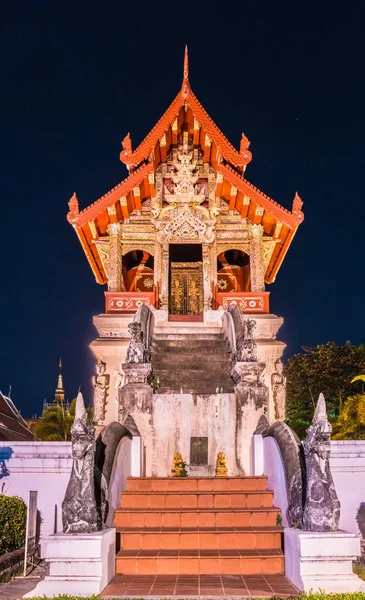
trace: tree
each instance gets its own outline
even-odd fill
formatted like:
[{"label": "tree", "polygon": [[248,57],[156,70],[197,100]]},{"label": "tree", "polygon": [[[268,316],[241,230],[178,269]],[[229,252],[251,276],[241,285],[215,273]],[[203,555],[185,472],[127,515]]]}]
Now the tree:
[{"label": "tree", "polygon": [[[288,423],[303,440],[307,428],[311,422],[318,397],[321,391],[325,397],[330,421],[335,421],[341,411],[344,401],[351,391],[350,383],[353,378],[365,371],[365,345],[355,346],[348,342],[344,345],[338,345],[333,341],[313,347],[303,347],[304,353],[298,353],[288,360],[285,371],[287,379],[287,390],[286,415]],[[364,384],[358,381],[354,392],[361,392]]]},{"label": "tree", "polygon": [[[348,396],[344,403],[338,418],[333,427],[333,432],[332,439],[343,440],[350,439],[354,440],[365,439],[365,393]],[[357,381],[365,382],[365,375],[360,375],[353,378],[351,384]]]},{"label": "tree", "polygon": [[[74,421],[76,404],[76,398],[71,403],[69,408],[67,411],[62,405],[52,405],[47,408],[40,419],[32,426],[32,430],[36,438],[37,439],[43,441],[71,441],[71,427]],[[87,411],[90,422],[92,422],[92,409],[87,409]]]},{"label": "tree", "polygon": [[365,439],[365,394],[357,394],[349,397],[345,400],[341,413],[333,426],[332,440],[354,440]]}]

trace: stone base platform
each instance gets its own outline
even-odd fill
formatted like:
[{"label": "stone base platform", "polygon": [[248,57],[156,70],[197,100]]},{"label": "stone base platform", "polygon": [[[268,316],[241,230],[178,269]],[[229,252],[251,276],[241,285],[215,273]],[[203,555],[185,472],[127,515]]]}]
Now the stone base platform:
[{"label": "stone base platform", "polygon": [[365,591],[365,583],[353,572],[352,563],[360,554],[360,538],[354,534],[343,531],[317,533],[302,531],[298,529],[285,528],[284,533],[285,563],[285,573],[289,580],[302,591],[306,592],[345,593],[350,592]]},{"label": "stone base platform", "polygon": [[102,598],[140,597],[144,598],[149,596],[166,598],[171,597],[209,597],[213,596],[222,597],[274,597],[298,596],[298,590],[282,575],[272,575],[264,576],[260,575],[250,576],[228,575],[203,575],[189,576],[185,575],[137,576],[117,575],[110,583],[101,594]]},{"label": "stone base platform", "polygon": [[87,597],[100,593],[114,576],[115,572],[115,556],[116,550],[115,541],[116,533],[114,527],[97,533],[87,534],[70,534],[58,533],[44,538],[41,543],[41,555],[50,565],[49,575],[39,582],[35,588],[23,596],[24,598],[41,597],[51,597],[66,594],[73,596]]}]

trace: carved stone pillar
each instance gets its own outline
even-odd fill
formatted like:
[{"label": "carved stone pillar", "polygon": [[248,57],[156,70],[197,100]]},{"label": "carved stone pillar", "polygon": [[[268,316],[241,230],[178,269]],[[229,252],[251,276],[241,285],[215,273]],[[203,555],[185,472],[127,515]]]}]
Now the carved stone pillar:
[{"label": "carved stone pillar", "polygon": [[122,257],[121,234],[121,227],[120,223],[111,223],[108,225],[109,243],[109,268],[108,287],[108,291],[114,292],[118,292],[122,290]]},{"label": "carved stone pillar", "polygon": [[239,377],[239,381],[235,388],[236,406],[237,421],[236,430],[236,460],[243,473],[247,475],[251,474],[250,453],[251,440],[260,417],[267,414],[267,410],[269,397],[269,389],[261,380],[261,376],[265,367],[265,363],[253,362],[237,362],[234,367],[236,378]]},{"label": "carved stone pillar", "polygon": [[251,291],[261,292],[265,290],[265,285],[264,281],[265,271],[263,261],[262,242],[263,234],[263,226],[258,224],[254,224],[249,227],[250,235],[250,264],[251,286]]}]

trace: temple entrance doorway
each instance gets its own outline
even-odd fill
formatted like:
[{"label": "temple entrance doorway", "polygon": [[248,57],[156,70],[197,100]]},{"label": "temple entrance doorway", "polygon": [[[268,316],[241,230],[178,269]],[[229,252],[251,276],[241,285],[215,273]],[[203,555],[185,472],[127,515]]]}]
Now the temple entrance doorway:
[{"label": "temple entrance doorway", "polygon": [[169,312],[173,315],[202,315],[204,306],[202,248],[202,244],[170,244],[169,249]]}]

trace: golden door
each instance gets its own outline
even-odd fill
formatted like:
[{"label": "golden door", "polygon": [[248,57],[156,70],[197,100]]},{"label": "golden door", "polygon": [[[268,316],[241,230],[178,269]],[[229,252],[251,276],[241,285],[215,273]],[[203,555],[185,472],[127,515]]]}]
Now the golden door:
[{"label": "golden door", "polygon": [[203,313],[203,267],[202,262],[189,262],[185,263],[179,262],[171,262],[171,268],[170,291],[170,314],[190,314],[197,315]]}]

